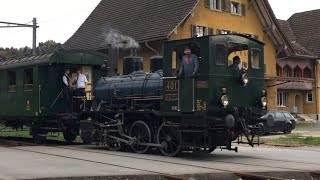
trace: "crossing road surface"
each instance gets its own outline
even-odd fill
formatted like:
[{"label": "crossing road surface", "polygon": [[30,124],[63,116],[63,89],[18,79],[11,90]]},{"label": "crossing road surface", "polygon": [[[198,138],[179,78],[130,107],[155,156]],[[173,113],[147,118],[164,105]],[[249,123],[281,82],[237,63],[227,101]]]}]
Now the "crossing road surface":
[{"label": "crossing road surface", "polygon": [[216,150],[212,153],[207,155],[188,153],[184,153],[178,157],[164,157],[157,153],[147,154],[139,154],[127,152],[115,152],[93,146],[76,145],[78,146],[30,146],[0,147],[0,179],[22,179],[45,178],[54,178],[69,179],[70,177],[88,179],[91,177],[109,178],[128,179],[208,179],[216,178],[223,179],[239,179],[239,177],[252,177],[256,176],[263,179],[303,179],[320,178],[320,149],[291,149],[259,147],[239,147],[239,153]]}]

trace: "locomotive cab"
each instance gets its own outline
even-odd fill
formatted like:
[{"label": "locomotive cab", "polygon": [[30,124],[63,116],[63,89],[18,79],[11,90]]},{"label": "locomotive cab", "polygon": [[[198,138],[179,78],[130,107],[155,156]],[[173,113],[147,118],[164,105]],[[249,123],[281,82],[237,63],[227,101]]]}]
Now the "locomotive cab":
[{"label": "locomotive cab", "polygon": [[[215,128],[220,130],[214,131],[211,137],[218,136],[224,136],[227,141],[223,142],[213,140],[210,142],[217,145],[225,144],[234,140],[242,134],[247,135],[257,135],[259,130],[258,123],[267,120],[259,118],[267,112],[266,92],[264,88],[264,78],[263,43],[254,39],[241,35],[222,35],[218,36],[209,36],[184,40],[168,42],[165,44],[164,67],[164,98],[162,108],[165,114],[168,114],[167,123],[179,124],[184,128],[181,132],[187,134],[184,136],[194,136],[191,129],[201,127],[210,134],[207,128]],[[173,73],[181,63],[182,46],[191,46],[192,53],[196,54],[199,60],[199,70],[196,76],[179,78]],[[183,142],[191,146],[195,146],[191,141],[199,141],[192,138]],[[241,60],[239,64],[234,65],[232,61],[237,56]],[[272,124],[273,120],[270,116],[267,121]],[[248,140],[250,145],[254,144],[253,140]],[[228,134],[221,135],[220,131]],[[203,140],[205,144],[210,143]],[[232,148],[228,146],[228,149]]]}]

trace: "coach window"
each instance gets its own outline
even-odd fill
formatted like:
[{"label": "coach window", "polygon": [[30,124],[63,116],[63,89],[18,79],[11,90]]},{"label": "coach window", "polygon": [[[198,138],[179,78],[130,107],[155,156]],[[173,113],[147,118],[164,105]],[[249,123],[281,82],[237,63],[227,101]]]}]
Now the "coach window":
[{"label": "coach window", "polygon": [[253,69],[259,69],[260,67],[260,50],[258,49],[252,49],[251,52],[251,65]]},{"label": "coach window", "polygon": [[31,69],[25,69],[24,72],[24,91],[32,91],[33,85],[33,69],[29,68]]},{"label": "coach window", "polygon": [[16,92],[16,72],[14,71],[8,71],[8,92]]},{"label": "coach window", "polygon": [[227,64],[226,55],[226,48],[224,44],[217,44],[216,47],[215,52],[216,50],[216,64],[219,65],[225,65]]}]

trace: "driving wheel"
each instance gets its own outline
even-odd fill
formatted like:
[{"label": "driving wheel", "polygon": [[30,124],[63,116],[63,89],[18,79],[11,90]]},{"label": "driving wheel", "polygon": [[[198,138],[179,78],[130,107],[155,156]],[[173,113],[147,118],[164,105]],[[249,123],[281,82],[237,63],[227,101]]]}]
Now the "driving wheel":
[{"label": "driving wheel", "polygon": [[162,124],[159,128],[157,134],[157,140],[158,144],[162,144],[165,146],[160,148],[161,153],[166,156],[175,156],[180,152],[181,146],[181,134],[176,127],[172,126],[167,126],[164,124]]},{"label": "driving wheel", "polygon": [[150,146],[142,145],[138,145],[141,143],[150,143],[151,141],[151,132],[149,126],[143,121],[139,120],[139,121],[134,122],[131,127],[129,132],[129,136],[135,138],[135,142],[136,141],[131,147],[136,153],[146,153],[149,147]]}]

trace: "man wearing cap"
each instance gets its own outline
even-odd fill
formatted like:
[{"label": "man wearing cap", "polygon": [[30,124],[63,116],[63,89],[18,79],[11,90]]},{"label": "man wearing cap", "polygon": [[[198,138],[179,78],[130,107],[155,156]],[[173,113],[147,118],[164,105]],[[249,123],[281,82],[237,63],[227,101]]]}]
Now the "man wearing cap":
[{"label": "man wearing cap", "polygon": [[239,64],[240,64],[240,60],[239,56],[235,56],[233,59],[233,64],[230,65],[229,68],[235,71],[240,71]]},{"label": "man wearing cap", "polygon": [[71,113],[72,111],[72,102],[71,98],[70,83],[70,79],[69,77],[70,71],[67,67],[64,71],[64,74],[62,78],[63,82],[63,94],[64,104],[65,112],[67,113]]},{"label": "man wearing cap", "polygon": [[179,71],[178,76],[179,77],[185,76],[186,77],[188,76],[195,77],[199,70],[199,64],[197,55],[193,54],[191,54],[191,49],[189,47],[185,47],[184,52],[185,55],[182,58],[182,60]]}]

